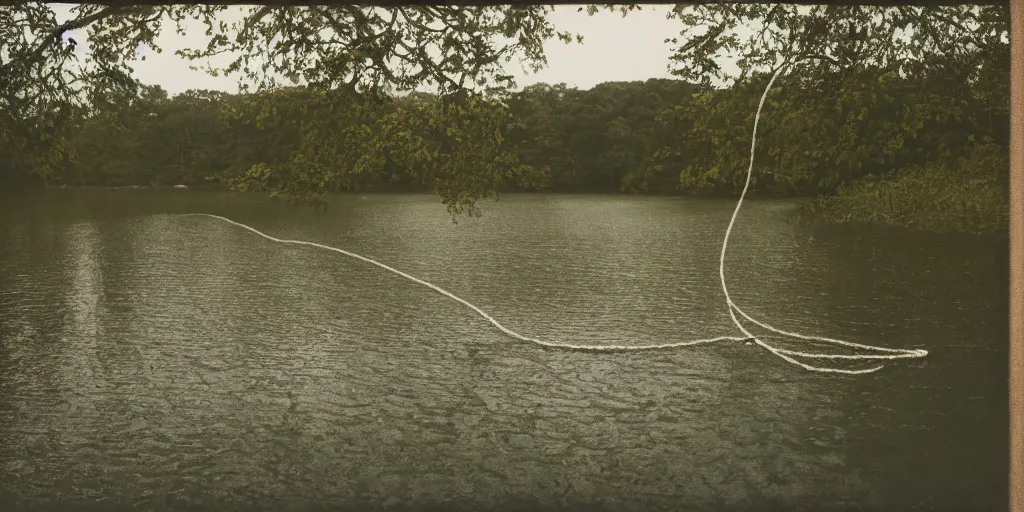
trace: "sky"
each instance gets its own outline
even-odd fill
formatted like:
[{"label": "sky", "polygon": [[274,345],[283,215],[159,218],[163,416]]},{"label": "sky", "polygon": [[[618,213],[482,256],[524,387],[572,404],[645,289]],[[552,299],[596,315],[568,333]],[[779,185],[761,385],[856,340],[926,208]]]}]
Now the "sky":
[{"label": "sky", "polygon": [[[647,5],[623,18],[619,13],[601,12],[592,16],[577,11],[578,6],[560,5],[549,16],[557,30],[584,35],[583,44],[567,44],[558,40],[550,40],[545,47],[549,66],[537,73],[530,73],[514,62],[505,70],[515,76],[520,87],[536,83],[565,83],[572,87],[587,89],[602,82],[642,80],[671,77],[668,67],[671,46],[664,39],[677,36],[682,28],[681,21],[665,19],[672,5]],[[167,23],[157,42],[164,50],[160,54],[143,50],[147,60],[134,63],[135,76],[144,83],[161,85],[171,96],[189,89],[206,89],[237,92],[236,77],[212,77],[204,72],[190,69],[190,62],[175,55],[173,50],[205,46],[206,39],[201,25],[184,35],[177,35],[172,23]],[[60,22],[69,17],[70,4],[53,5]],[[88,46],[84,31],[72,34],[84,51]]]}]

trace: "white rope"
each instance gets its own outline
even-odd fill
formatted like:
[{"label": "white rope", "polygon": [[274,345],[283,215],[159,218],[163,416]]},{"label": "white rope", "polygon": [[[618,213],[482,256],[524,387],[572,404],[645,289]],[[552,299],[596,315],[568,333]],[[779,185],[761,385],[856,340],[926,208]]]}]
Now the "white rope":
[{"label": "white rope", "polygon": [[[444,289],[369,258],[344,250],[313,242],[275,238],[247,225],[217,215],[198,213],[181,215],[212,217],[243,228],[274,242],[310,246],[337,252],[387,270],[416,283],[425,286],[470,308],[498,329],[512,338],[550,348],[600,352],[617,352],[668,349],[724,341],[752,341],[785,361],[810,371],[846,374],[864,374],[880,370],[882,366],[856,370],[819,367],[804,363],[794,358],[860,360],[922,358],[929,354],[924,349],[895,349],[855,343],[842,340],[808,335],[781,330],[752,318],[740,309],[730,297],[725,278],[725,257],[731,232],[750,184],[755,153],[757,128],[761,112],[769,90],[787,64],[783,64],[773,75],[763,93],[755,116],[750,155],[750,162],[745,185],[728,225],[723,241],[720,256],[720,281],[732,321],[745,337],[727,336],[671,343],[640,345],[584,345],[555,343],[525,336],[508,329],[478,307]],[[877,352],[873,354],[840,354],[810,353],[777,348],[750,333],[738,320],[737,314],[760,327],[777,334],[808,341],[814,341]]]},{"label": "white rope", "polygon": [[[739,330],[756,343],[786,361],[811,371],[831,373],[854,374],[870,373],[879,370],[882,366],[858,370],[835,369],[809,365],[792,358],[798,357],[825,359],[843,359],[858,360],[881,359],[920,358],[927,356],[928,352],[922,349],[894,349],[861,344],[836,339],[814,336],[810,336],[778,329],[751,317],[740,309],[730,297],[725,278],[725,257],[728,246],[728,240],[751,181],[756,145],[757,129],[761,112],[768,93],[776,79],[788,65],[784,64],[773,74],[762,95],[755,115],[750,152],[750,161],[745,184],[726,231],[720,255],[720,281],[729,310],[730,317]],[[798,352],[774,347],[755,336],[745,329],[736,317],[737,313],[751,322],[774,333],[808,341],[815,341],[849,347],[881,352],[881,354],[829,354]]]}]

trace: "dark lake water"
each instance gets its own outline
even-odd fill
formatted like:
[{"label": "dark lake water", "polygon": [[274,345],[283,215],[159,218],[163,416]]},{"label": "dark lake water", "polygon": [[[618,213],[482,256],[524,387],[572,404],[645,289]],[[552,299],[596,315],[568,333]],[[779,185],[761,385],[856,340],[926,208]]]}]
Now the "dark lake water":
[{"label": "dark lake water", "polygon": [[733,342],[654,352],[600,354],[548,350],[508,338],[467,308],[435,292],[365,263],[315,248],[278,244],[216,219],[165,215],[197,211],[222,215],[278,237],[319,242],[359,253],[449,289],[519,333],[566,343],[654,343],[739,334],[731,324],[718,281],[718,249],[734,203],[673,198],[514,195],[483,204],[484,217],[454,223],[434,196],[338,196],[324,215],[254,196],[188,191],[79,190],[3,197],[0,209],[0,510],[410,510],[431,507],[453,510],[1005,510],[1008,503],[1008,273],[1005,241],[872,228],[815,227],[792,221],[792,203],[755,200],[740,214],[726,263],[731,295],[746,312],[779,328],[895,348],[926,348],[928,359],[893,361],[874,375],[846,376],[807,372],[756,347]]}]

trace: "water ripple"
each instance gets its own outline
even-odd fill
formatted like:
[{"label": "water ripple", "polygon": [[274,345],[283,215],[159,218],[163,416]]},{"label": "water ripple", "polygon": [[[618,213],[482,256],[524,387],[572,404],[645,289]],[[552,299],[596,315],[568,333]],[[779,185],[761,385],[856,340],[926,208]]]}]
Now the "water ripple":
[{"label": "water ripple", "polygon": [[[738,226],[734,246],[734,260],[737,299],[756,316],[770,317],[795,330],[849,334],[864,342],[890,338],[947,347],[915,372],[894,372],[875,379],[840,381],[796,373],[740,344],[686,352],[602,355],[545,351],[511,342],[471,313],[432,292],[344,258],[263,242],[237,230],[141,212],[109,218],[74,214],[23,225],[0,223],[0,500],[18,510],[90,503],[116,509],[180,508],[298,510],[317,504],[402,507],[665,510],[735,507],[904,508],[925,504],[992,510],[1005,504],[1005,351],[969,345],[971,339],[1005,340],[1003,296],[988,291],[1004,277],[969,253],[929,260],[896,237],[877,236],[873,251],[891,251],[888,266],[872,267],[850,240],[821,236],[805,245],[806,233],[784,221],[785,209],[753,203],[749,214],[763,229]],[[453,224],[431,199],[371,196],[317,216],[268,203],[236,204],[230,215],[273,234],[351,248],[449,288],[525,334],[582,343],[627,339],[687,339],[732,328],[717,285],[715,258],[730,203],[658,199],[525,196],[488,206],[486,217]],[[180,205],[167,198],[164,211],[214,210],[222,203]],[[951,288],[971,296],[946,303]],[[941,461],[931,456],[935,442],[947,452]],[[924,274],[949,276],[940,283]]]}]

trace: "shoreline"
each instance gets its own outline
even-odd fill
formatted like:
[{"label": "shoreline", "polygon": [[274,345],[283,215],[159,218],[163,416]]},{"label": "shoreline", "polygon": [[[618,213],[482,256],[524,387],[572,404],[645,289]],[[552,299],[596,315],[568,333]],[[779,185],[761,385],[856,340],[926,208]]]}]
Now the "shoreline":
[{"label": "shoreline", "polygon": [[[554,190],[517,190],[499,192],[499,198],[510,195],[584,196],[605,196],[647,198],[664,198],[725,201],[736,201],[739,195],[713,194],[663,193],[635,193],[616,191],[576,191]],[[233,191],[229,185],[189,185],[182,187],[174,185],[136,185],[118,186],[96,185],[45,185],[33,188],[44,190],[170,190],[193,191],[215,191],[245,193],[253,193]],[[403,195],[437,195],[431,190],[398,190],[372,189],[368,190],[328,192],[327,196],[362,195],[396,196]],[[766,200],[795,201],[811,199],[811,196],[796,196],[776,195],[753,192],[749,192],[745,200]],[[485,201],[491,198],[480,198]]]},{"label": "shoreline", "polygon": [[52,190],[184,190],[198,190],[205,191],[209,190],[230,191],[230,187],[226,185],[143,185],[130,185],[120,186],[98,185],[44,185],[39,189]]},{"label": "shoreline", "polygon": [[[762,194],[747,197],[744,201],[765,202],[781,201],[793,203],[798,209],[793,213],[801,221],[819,223],[829,226],[840,227],[872,226],[881,228],[898,229],[920,232],[962,234],[985,238],[1008,236],[1008,231],[1004,225],[951,225],[943,227],[906,224],[898,221],[880,222],[875,219],[862,218],[857,215],[838,215],[833,210],[816,207],[821,198],[801,196],[779,196]],[[679,199],[695,201],[735,202],[737,197],[718,194],[707,195],[695,194],[639,193],[587,191],[526,191],[499,192],[498,202],[504,197],[517,196],[579,197],[596,196],[643,199]],[[180,188],[173,185],[138,185],[116,186],[88,185],[46,185],[29,189],[52,191],[166,191],[185,192],[248,194],[253,193],[232,191],[230,186],[221,184],[200,184]],[[332,192],[326,197],[391,196],[436,196],[432,191],[365,190]],[[495,201],[493,198],[481,198],[481,202]]]}]

